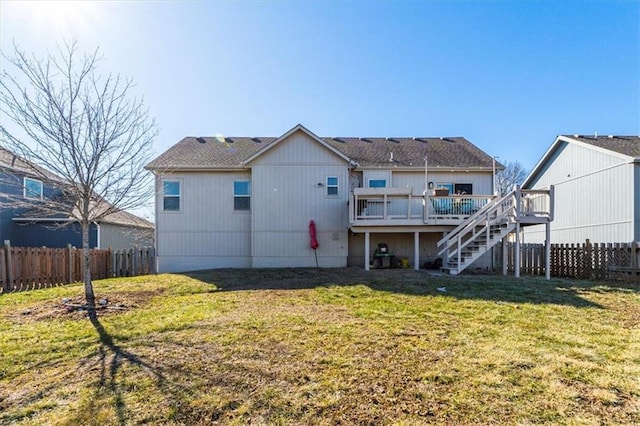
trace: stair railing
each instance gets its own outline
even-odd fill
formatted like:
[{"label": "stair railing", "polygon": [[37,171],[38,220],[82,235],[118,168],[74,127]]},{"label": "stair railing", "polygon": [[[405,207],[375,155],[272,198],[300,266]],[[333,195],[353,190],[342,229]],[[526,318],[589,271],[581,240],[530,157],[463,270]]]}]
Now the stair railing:
[{"label": "stair railing", "polygon": [[445,263],[449,262],[452,257],[456,255],[458,266],[461,266],[462,250],[477,238],[477,236],[486,233],[487,247],[489,243],[491,226],[496,223],[505,219],[509,220],[515,217],[518,204],[516,200],[519,191],[515,190],[499,199],[495,199],[465,221],[449,233],[437,243],[437,247],[444,246],[438,253],[440,255],[445,255]]}]

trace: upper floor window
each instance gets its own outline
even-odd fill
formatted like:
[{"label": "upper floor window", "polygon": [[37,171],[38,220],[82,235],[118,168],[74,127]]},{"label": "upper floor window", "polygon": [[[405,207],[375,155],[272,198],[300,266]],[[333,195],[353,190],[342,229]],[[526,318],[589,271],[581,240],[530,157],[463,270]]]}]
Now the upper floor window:
[{"label": "upper floor window", "polygon": [[368,183],[369,188],[385,188],[386,186],[386,179],[369,179]]},{"label": "upper floor window", "polygon": [[24,197],[26,198],[43,199],[43,183],[38,180],[26,177],[24,179]]},{"label": "upper floor window", "polygon": [[163,211],[180,211],[181,205],[181,185],[180,181],[170,181],[166,180],[168,181],[163,181]]},{"label": "upper floor window", "polygon": [[330,196],[333,195],[338,195],[339,183],[338,177],[334,176],[328,176],[326,180],[326,194]]},{"label": "upper floor window", "polygon": [[234,181],[234,211],[249,211],[250,209],[251,185],[250,181]]}]

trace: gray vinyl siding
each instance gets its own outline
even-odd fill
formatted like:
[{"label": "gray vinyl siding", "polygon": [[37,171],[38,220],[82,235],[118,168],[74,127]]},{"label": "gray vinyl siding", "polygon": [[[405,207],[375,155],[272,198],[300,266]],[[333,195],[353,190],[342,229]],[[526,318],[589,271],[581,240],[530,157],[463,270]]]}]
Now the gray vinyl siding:
[{"label": "gray vinyl siding", "polygon": [[105,249],[109,248],[114,249],[127,249],[135,246],[146,247],[153,246],[153,229],[132,227],[120,225],[102,223],[99,226],[99,248]]},{"label": "gray vinyl siding", "polygon": [[[227,267],[236,267],[245,268],[251,266],[251,212],[234,212],[233,182],[237,180],[251,180],[250,171],[240,172],[189,172],[164,174],[157,177],[156,215],[158,270],[162,272],[179,272],[192,270]],[[164,179],[181,181],[181,209],[177,212],[162,212],[163,202],[162,183]]]},{"label": "gray vinyl siding", "polygon": [[[348,183],[347,162],[302,132],[296,132],[252,163],[252,184],[253,198],[252,219],[253,239],[252,243],[253,267],[304,267],[315,266],[315,253],[320,267],[346,267],[348,244],[347,238],[348,216]],[[316,254],[310,247],[309,225],[310,219],[315,221],[319,246]],[[327,195],[326,180],[329,176],[339,177],[338,196]]]},{"label": "gray vinyl siding", "polygon": [[[617,156],[571,143],[565,143],[551,156],[551,160],[530,187],[535,188],[543,188],[553,184],[555,188],[555,199],[554,220],[551,224],[551,242],[556,243],[580,243],[588,239],[592,242],[627,242],[634,239],[634,208],[638,195],[634,193],[634,165]],[[544,242],[544,226],[536,226],[523,229],[525,242]]]},{"label": "gray vinyl siding", "polygon": [[363,178],[362,187],[369,187],[369,180],[386,180],[386,187],[394,187],[396,186],[393,181],[392,174],[390,170],[363,170]]},{"label": "gray vinyl siding", "polygon": [[[433,172],[429,171],[427,175],[428,182],[441,183],[466,184],[473,184],[473,195],[492,195],[492,172]],[[413,194],[422,194],[424,190],[425,182],[424,172],[394,172],[392,178],[394,187],[413,187]]]}]

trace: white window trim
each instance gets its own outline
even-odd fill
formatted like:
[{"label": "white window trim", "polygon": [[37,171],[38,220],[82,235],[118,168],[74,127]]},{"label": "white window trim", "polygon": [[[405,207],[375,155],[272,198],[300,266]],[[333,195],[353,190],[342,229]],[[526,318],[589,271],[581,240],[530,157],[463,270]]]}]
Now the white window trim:
[{"label": "white window trim", "polygon": [[[369,178],[367,181],[367,186],[368,188],[372,188],[371,185],[371,181],[384,181],[385,183],[384,189],[389,187],[389,184],[388,179],[384,178]],[[375,188],[379,188],[381,187],[377,187]]]},{"label": "white window trim", "polygon": [[[43,199],[43,191],[44,187],[43,182],[37,179],[32,178],[24,176],[23,181],[23,196],[24,198],[33,199]],[[38,197],[31,197],[27,195],[27,180],[33,181],[34,182],[38,182],[40,185],[40,193]]]},{"label": "white window trim", "polygon": [[[233,210],[234,213],[245,214],[249,214],[251,211],[251,207],[252,201],[251,203],[252,193],[252,184],[251,180],[234,180],[233,183],[233,197],[234,201]],[[249,194],[247,195],[239,195],[235,194],[235,183],[237,182],[248,182],[249,184]],[[235,199],[238,198],[249,198],[249,209],[243,210],[245,209],[241,210],[235,208]]]},{"label": "white window trim", "polygon": [[[183,211],[183,180],[175,178],[169,179],[171,178],[161,179],[162,197],[161,202],[162,208],[162,212],[171,214],[180,213]],[[179,188],[178,195],[164,195],[164,182],[178,182]],[[179,199],[179,206],[178,210],[166,210],[164,207],[164,201],[165,197],[174,197]]]},{"label": "white window trim", "polygon": [[[329,198],[335,198],[340,196],[340,181],[339,176],[333,175],[329,176],[326,176],[325,181],[325,188],[326,186],[325,196]],[[329,180],[330,178],[334,178],[338,181],[337,182],[334,186],[329,184]],[[329,188],[336,188],[337,192],[336,194],[328,194]]]}]

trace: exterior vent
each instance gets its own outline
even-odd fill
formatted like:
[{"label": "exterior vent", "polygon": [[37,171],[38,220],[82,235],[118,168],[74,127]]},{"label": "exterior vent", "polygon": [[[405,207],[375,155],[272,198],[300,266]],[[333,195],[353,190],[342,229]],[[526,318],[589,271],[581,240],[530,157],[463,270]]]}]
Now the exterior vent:
[{"label": "exterior vent", "polygon": [[200,143],[203,144],[207,143],[206,142],[206,141],[203,137],[199,137],[195,139]]}]

